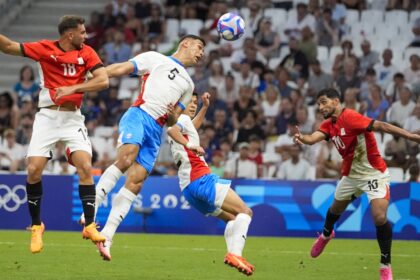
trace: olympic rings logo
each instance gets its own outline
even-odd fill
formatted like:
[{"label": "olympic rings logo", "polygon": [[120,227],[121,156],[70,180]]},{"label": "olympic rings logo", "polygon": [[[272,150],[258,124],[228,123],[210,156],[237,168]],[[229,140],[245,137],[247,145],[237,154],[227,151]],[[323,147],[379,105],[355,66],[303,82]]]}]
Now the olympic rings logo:
[{"label": "olympic rings logo", "polygon": [[22,185],[17,185],[12,188],[6,185],[2,184],[0,184],[0,209],[3,208],[7,211],[10,212],[14,212],[18,210],[21,205],[27,202],[26,187]]}]

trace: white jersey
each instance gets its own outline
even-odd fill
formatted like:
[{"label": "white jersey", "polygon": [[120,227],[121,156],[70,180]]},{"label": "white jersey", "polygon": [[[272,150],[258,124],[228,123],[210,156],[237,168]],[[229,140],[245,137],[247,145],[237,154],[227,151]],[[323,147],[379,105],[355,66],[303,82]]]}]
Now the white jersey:
[{"label": "white jersey", "polygon": [[134,74],[143,76],[143,80],[138,98],[132,106],[138,106],[154,118],[158,123],[163,125],[167,119],[167,108],[169,104],[178,105],[183,109],[187,106],[191,99],[194,88],[194,84],[191,78],[182,64],[174,58],[163,55],[157,52],[150,51],[138,55],[130,60],[135,66]]},{"label": "white jersey", "polygon": [[[179,144],[170,137],[169,136],[169,141],[171,145],[171,150],[174,160],[177,165],[179,169],[178,173],[180,184],[181,191],[191,183],[191,182],[197,179],[206,174],[210,174],[211,171],[206,162],[203,156],[198,156],[193,152],[189,150],[185,147],[183,145]],[[178,119],[177,125],[181,128],[181,132],[191,145],[198,146],[200,145],[199,136],[197,131],[191,119],[188,115],[182,114]]]}]

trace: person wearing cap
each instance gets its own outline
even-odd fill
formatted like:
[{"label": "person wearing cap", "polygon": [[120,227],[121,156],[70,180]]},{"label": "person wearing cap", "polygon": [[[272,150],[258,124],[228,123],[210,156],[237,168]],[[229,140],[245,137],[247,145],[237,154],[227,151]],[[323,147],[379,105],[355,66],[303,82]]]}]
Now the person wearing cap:
[{"label": "person wearing cap", "polygon": [[258,171],[257,164],[249,159],[249,145],[246,141],[238,144],[239,157],[230,159],[226,164],[224,178],[239,178],[256,179],[258,176]]},{"label": "person wearing cap", "polygon": [[3,134],[3,140],[0,146],[0,166],[1,170],[5,170],[13,173],[22,168],[20,168],[24,162],[25,157],[26,153],[26,149],[21,145],[16,142],[16,132],[12,129],[6,129]]}]

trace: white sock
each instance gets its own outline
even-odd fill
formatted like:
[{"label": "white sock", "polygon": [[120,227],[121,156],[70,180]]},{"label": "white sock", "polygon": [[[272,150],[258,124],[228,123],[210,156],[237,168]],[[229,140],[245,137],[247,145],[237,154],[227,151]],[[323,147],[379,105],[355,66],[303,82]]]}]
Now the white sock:
[{"label": "white sock", "polygon": [[232,246],[233,228],[234,224],[234,220],[232,220],[227,223],[225,228],[224,235],[227,247],[227,251],[230,252],[231,252]]},{"label": "white sock", "polygon": [[232,229],[233,233],[232,240],[231,253],[236,254],[234,255],[242,256],[242,252],[245,245],[245,243],[247,235],[248,228],[251,221],[251,217],[249,215],[242,213],[241,213],[237,215]]},{"label": "white sock", "polygon": [[132,203],[136,197],[136,195],[127,189],[123,186],[115,197],[113,201],[113,205],[107,221],[104,227],[101,232],[107,239],[112,240],[113,237],[119,225],[126,216],[129,211],[131,207]]}]

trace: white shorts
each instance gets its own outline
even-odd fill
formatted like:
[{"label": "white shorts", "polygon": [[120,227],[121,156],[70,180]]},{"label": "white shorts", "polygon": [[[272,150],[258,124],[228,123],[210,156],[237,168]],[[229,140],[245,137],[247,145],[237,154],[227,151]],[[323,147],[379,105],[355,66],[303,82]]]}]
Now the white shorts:
[{"label": "white shorts", "polygon": [[351,178],[344,176],[342,178],[339,182],[336,189],[335,194],[335,199],[340,201],[345,200],[351,200],[366,192],[369,202],[374,199],[381,198],[390,199],[390,192],[389,188],[390,184],[390,177],[388,171],[376,177],[364,179],[363,178],[359,179]]},{"label": "white shorts", "polygon": [[86,128],[84,122],[84,117],[79,110],[75,111],[61,111],[43,108],[35,116],[32,135],[28,149],[27,157],[37,156],[50,158],[57,142],[62,142],[65,146],[66,156],[70,155],[72,152],[82,150],[92,155],[92,150],[91,143],[88,137]]}]

